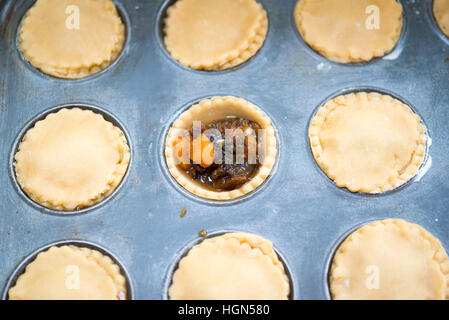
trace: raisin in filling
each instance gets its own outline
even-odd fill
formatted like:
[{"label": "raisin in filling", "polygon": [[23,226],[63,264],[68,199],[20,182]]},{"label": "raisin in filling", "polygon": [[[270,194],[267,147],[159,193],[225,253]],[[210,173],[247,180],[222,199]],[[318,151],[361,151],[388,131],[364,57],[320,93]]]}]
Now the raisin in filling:
[{"label": "raisin in filling", "polygon": [[[213,191],[228,191],[236,189],[248,182],[256,175],[260,167],[260,162],[257,144],[257,137],[258,133],[261,128],[258,123],[242,118],[229,118],[223,120],[215,121],[201,127],[201,132],[204,133],[205,138],[213,144],[215,159],[219,158],[222,159],[222,163],[218,163],[214,162],[206,165],[193,163],[180,165],[183,170],[194,180],[199,182],[207,188]],[[227,133],[234,132],[239,129],[243,134],[238,138],[236,136],[231,139],[225,139]],[[222,134],[219,138],[213,135],[207,135],[211,130]],[[238,149],[236,140],[240,138],[240,144],[243,148]],[[193,127],[189,131],[191,139],[194,139],[193,134]],[[250,145],[248,135],[254,137]],[[253,155],[249,157],[249,149]]]}]

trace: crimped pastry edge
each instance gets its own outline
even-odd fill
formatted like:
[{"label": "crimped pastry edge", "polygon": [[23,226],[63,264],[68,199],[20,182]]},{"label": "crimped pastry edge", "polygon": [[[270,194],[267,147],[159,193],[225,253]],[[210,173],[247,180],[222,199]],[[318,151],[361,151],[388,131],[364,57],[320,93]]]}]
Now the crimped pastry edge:
[{"label": "crimped pastry edge", "polygon": [[355,92],[339,95],[326,101],[317,111],[310,122],[308,131],[311,150],[314,158],[317,164],[330,179],[335,182],[335,176],[329,172],[327,164],[320,160],[322,149],[319,139],[319,132],[325,119],[328,114],[332,113],[334,109],[339,107],[344,104],[344,99],[349,96],[362,96],[369,100],[376,99],[386,100],[399,106],[405,111],[413,115],[419,125],[421,135],[411,161],[403,173],[397,176],[389,176],[383,184],[374,189],[364,190],[359,185],[358,187],[350,186],[344,183],[335,185],[341,188],[345,188],[352,192],[361,192],[371,194],[376,194],[391,191],[403,185],[415,177],[423,163],[426,155],[427,143],[427,134],[421,119],[409,106],[388,94],[373,92]]},{"label": "crimped pastry edge", "polygon": [[[32,200],[38,204],[49,209],[59,211],[75,211],[90,207],[101,202],[111,195],[115,191],[122,181],[128,169],[131,155],[130,148],[127,140],[122,130],[108,121],[100,114],[88,109],[82,109],[78,107],[64,107],[56,111],[50,113],[43,119],[38,121],[30,128],[25,133],[18,146],[16,154],[14,156],[14,166],[17,183],[27,196]],[[123,153],[121,161],[116,168],[104,190],[77,204],[72,204],[64,203],[64,199],[50,199],[38,190],[28,188],[22,180],[20,175],[21,169],[20,163],[18,162],[17,157],[26,145],[26,139],[28,134],[33,134],[34,130],[37,128],[49,117],[57,116],[59,112],[69,112],[73,110],[87,112],[104,121],[104,127],[108,130],[112,130],[113,135],[117,138],[117,143]]]},{"label": "crimped pastry edge", "polygon": [[224,242],[237,240],[241,246],[246,245],[248,246],[248,251],[260,253],[262,255],[268,257],[272,264],[281,274],[286,288],[285,301],[289,298],[292,288],[290,288],[290,280],[286,273],[284,266],[278,255],[274,249],[272,242],[256,234],[244,232],[228,232],[220,235],[216,235],[205,239],[188,250],[187,254],[182,258],[180,260],[177,267],[172,276],[172,282],[169,288],[168,298],[170,299],[170,292],[174,284],[176,275],[184,259],[191,257],[192,253],[202,249],[203,248],[209,246],[219,246]]},{"label": "crimped pastry edge", "polygon": [[82,253],[87,260],[94,262],[106,272],[113,282],[117,289],[117,300],[122,298],[126,300],[128,293],[126,287],[126,277],[122,274],[119,266],[108,256],[104,254],[97,250],[82,246],[78,245],[70,244],[66,244],[64,245],[54,245],[38,253],[34,259],[26,265],[24,272],[18,277],[14,285],[8,291],[9,299],[11,299],[11,290],[15,288],[24,277],[26,277],[26,273],[30,267],[35,261],[39,256],[44,256],[48,254],[50,250],[67,250]]},{"label": "crimped pastry edge", "polygon": [[306,44],[308,44],[312,49],[325,58],[335,62],[344,64],[359,63],[369,62],[376,58],[379,58],[385,56],[393,50],[401,37],[403,25],[403,6],[398,2],[401,6],[401,13],[399,17],[400,22],[394,32],[390,39],[390,44],[383,49],[381,48],[363,56],[350,56],[336,52],[331,52],[326,47],[321,46],[307,35],[302,24],[301,7],[306,0],[298,0],[294,10],[294,18],[297,29]]},{"label": "crimped pastry edge", "polygon": [[181,55],[177,54],[170,44],[169,32],[170,26],[170,13],[178,8],[182,5],[183,0],[177,0],[176,3],[167,9],[167,15],[164,21],[164,37],[163,39],[164,45],[171,57],[178,61],[181,64],[187,67],[198,70],[221,71],[235,67],[245,62],[254,56],[262,46],[265,40],[268,29],[268,18],[265,10],[260,3],[255,0],[247,0],[254,2],[259,9],[259,17],[258,24],[253,29],[249,38],[240,45],[240,47],[229,52],[222,56],[207,62],[191,62],[184,59]]},{"label": "crimped pastry edge", "polygon": [[[172,177],[184,188],[191,193],[204,199],[225,201],[239,198],[250,193],[259,187],[268,177],[271,173],[275,165],[277,157],[277,141],[274,129],[269,118],[263,111],[253,104],[241,98],[230,96],[214,97],[200,101],[181,114],[171,127],[167,135],[164,154],[167,166]],[[177,138],[176,129],[180,128],[185,129],[183,125],[194,116],[200,116],[194,120],[201,120],[201,113],[215,108],[219,105],[224,103],[230,103],[240,108],[248,114],[254,116],[261,127],[266,130],[266,146],[264,159],[257,173],[250,181],[239,188],[229,191],[218,192],[209,190],[203,187],[198,183],[194,181],[179,169],[176,162],[173,150],[173,143]]]},{"label": "crimped pastry edge", "polygon": [[20,42],[19,47],[24,57],[34,68],[38,69],[44,73],[51,76],[64,79],[81,79],[99,73],[108,67],[117,59],[124,47],[126,36],[125,27],[114,2],[111,0],[104,2],[106,6],[105,10],[111,12],[111,14],[117,15],[117,27],[119,30],[119,34],[114,44],[109,53],[109,57],[106,57],[102,60],[94,61],[88,65],[83,63],[69,66],[61,66],[56,63],[40,61],[39,58],[29,54],[27,47],[24,46],[23,35],[27,30],[29,20],[27,19],[34,13],[36,3],[28,10],[21,24],[19,32],[19,38]]},{"label": "crimped pastry edge", "polygon": [[332,285],[332,275],[335,269],[340,266],[340,260],[344,259],[344,253],[351,244],[355,237],[356,238],[368,228],[373,228],[390,224],[395,224],[403,233],[413,228],[417,229],[422,237],[423,241],[429,242],[432,248],[436,249],[433,259],[440,266],[440,270],[445,280],[445,297],[442,299],[449,300],[449,259],[445,250],[440,241],[421,226],[415,223],[412,223],[402,219],[384,219],[365,224],[352,232],[350,234],[347,238],[343,240],[335,252],[329,272],[329,289],[332,299],[337,299],[340,292],[336,292]]}]

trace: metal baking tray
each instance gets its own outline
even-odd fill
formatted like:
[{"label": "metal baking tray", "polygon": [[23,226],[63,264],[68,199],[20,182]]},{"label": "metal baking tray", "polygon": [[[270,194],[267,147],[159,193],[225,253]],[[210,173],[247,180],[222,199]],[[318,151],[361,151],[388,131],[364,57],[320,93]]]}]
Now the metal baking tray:
[{"label": "metal baking tray", "polygon": [[[294,299],[328,299],[327,272],[333,252],[348,232],[365,223],[384,218],[401,218],[420,224],[440,240],[449,251],[449,40],[442,35],[432,18],[431,0],[404,0],[404,30],[400,42],[389,56],[364,64],[343,65],[329,61],[314,52],[301,39],[294,24],[293,11],[296,0],[260,0],[268,14],[270,27],[262,49],[248,62],[231,70],[220,72],[195,71],[181,66],[170,58],[162,43],[162,21],[167,6],[174,1],[152,0],[115,0],[127,28],[126,46],[116,62],[100,74],[82,80],[63,80],[49,77],[34,69],[23,59],[16,45],[16,33],[22,17],[34,0],[2,0],[0,4],[0,287],[4,287],[4,299],[9,285],[23,270],[23,259],[49,243],[64,240],[87,241],[112,254],[127,272],[133,299],[164,299],[173,269],[181,256],[200,239],[198,232],[203,229],[212,235],[228,230],[253,232],[273,241],[291,276]],[[318,167],[312,157],[307,137],[308,124],[315,110],[331,96],[351,90],[380,90],[405,100],[422,118],[430,137],[426,161],[417,178],[398,190],[379,195],[355,194],[335,186]],[[132,161],[125,180],[115,194],[105,202],[76,214],[59,213],[43,209],[26,198],[16,184],[12,165],[13,153],[25,129],[53,107],[79,105],[96,109],[124,129],[132,149]],[[194,102],[214,95],[233,95],[252,101],[270,116],[277,130],[280,150],[276,171],[260,190],[241,200],[226,204],[200,200],[180,189],[167,172],[163,156],[165,134],[176,115]],[[179,218],[182,208],[188,209],[185,218]]]}]

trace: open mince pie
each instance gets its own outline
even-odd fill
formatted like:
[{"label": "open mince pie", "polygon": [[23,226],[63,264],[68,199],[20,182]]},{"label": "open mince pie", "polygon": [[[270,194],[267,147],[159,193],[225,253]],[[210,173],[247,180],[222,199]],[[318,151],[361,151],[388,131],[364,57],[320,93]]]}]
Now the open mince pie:
[{"label": "open mince pie", "polygon": [[309,139],[314,158],[323,171],[335,182],[338,187],[344,187],[353,192],[378,193],[395,189],[415,176],[424,159],[426,148],[427,135],[418,115],[411,110],[409,106],[386,94],[360,92],[339,96],[328,101],[317,112],[311,121],[309,129]]},{"label": "open mince pie", "polygon": [[267,14],[261,5],[254,0],[177,0],[175,4],[168,8],[165,20],[164,36],[164,44],[171,56],[182,64],[194,69],[211,70],[221,70],[228,69],[241,64],[251,58],[261,47],[265,39],[268,27]]},{"label": "open mince pie", "polygon": [[358,229],[345,239],[338,249],[333,259],[329,281],[332,299],[385,299],[389,300],[406,299],[449,299],[449,261],[446,253],[439,240],[434,237],[420,226],[400,219],[389,219],[368,224]]},{"label": "open mince pie", "polygon": [[433,13],[436,21],[439,27],[444,34],[449,38],[449,0],[434,0],[433,3]]},{"label": "open mince pie", "polygon": [[96,250],[72,245],[54,246],[45,251],[38,254],[35,260],[28,264],[25,271],[18,279],[14,286],[10,288],[8,294],[10,300],[122,300],[126,299],[127,294],[125,277],[121,274],[120,269],[110,258]]},{"label": "open mince pie", "polygon": [[[191,162],[195,159],[194,145],[195,141],[193,135],[193,128],[189,130],[189,137],[190,157],[188,161],[182,162],[179,165],[191,178],[199,182],[207,188],[213,191],[229,191],[240,187],[251,180],[257,173],[260,167],[260,161],[257,152],[257,147],[256,142],[251,149],[251,143],[246,139],[242,139],[243,148],[242,153],[243,158],[240,164],[236,164],[236,150],[235,141],[229,142],[231,148],[229,153],[232,158],[232,163],[217,164],[213,162],[216,151],[226,155],[226,151],[227,143],[224,138],[227,132],[234,132],[242,129],[242,133],[249,132],[256,135],[260,127],[257,123],[246,119],[238,118],[227,118],[229,119],[215,121],[201,126],[201,131],[206,132],[216,128],[220,134],[220,138],[206,136],[203,132],[196,141],[202,140],[199,148],[201,160],[196,164]],[[254,161],[251,163],[249,156],[250,151],[254,152]],[[179,155],[182,156],[182,149],[178,149]]]},{"label": "open mince pie", "polygon": [[402,29],[402,5],[396,0],[316,0],[298,0],[295,10],[294,16],[297,28],[306,43],[316,51],[328,59],[341,63],[350,63],[367,62],[377,57],[381,57],[388,53],[394,48],[400,37]]},{"label": "open mince pie", "polygon": [[34,67],[51,76],[70,79],[82,78],[99,72],[107,67],[117,58],[123,47],[125,39],[125,28],[114,4],[111,0],[38,0],[27,13],[23,21],[19,32],[20,48],[24,56]]},{"label": "open mince pie", "polygon": [[274,129],[269,118],[257,107],[241,98],[231,97],[216,97],[209,99],[203,100],[188,109],[174,122],[168,133],[165,150],[166,162],[171,175],[187,190],[200,197],[215,200],[228,200],[238,198],[254,190],[261,185],[271,172],[275,164],[277,153],[277,144]]},{"label": "open mince pie", "polygon": [[173,274],[172,283],[169,289],[169,298],[173,300],[238,300],[242,299],[261,300],[287,300],[290,292],[290,284],[282,263],[279,259],[271,242],[259,236],[248,233],[227,233],[206,239],[192,248],[185,257],[180,260],[177,270]]},{"label": "open mince pie", "polygon": [[130,150],[126,139],[122,131],[100,115],[88,110],[64,108],[56,112],[51,113],[44,119],[37,122],[34,126],[26,132],[15,156],[15,168],[17,180],[24,192],[33,200],[43,206],[53,209],[67,211],[76,210],[91,206],[101,201],[107,197],[115,190],[122,180],[127,170],[130,159]]}]

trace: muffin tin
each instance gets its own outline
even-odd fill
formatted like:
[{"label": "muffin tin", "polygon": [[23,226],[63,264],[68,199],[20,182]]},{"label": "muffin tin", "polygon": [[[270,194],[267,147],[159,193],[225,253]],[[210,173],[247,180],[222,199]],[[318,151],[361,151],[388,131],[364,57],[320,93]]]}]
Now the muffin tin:
[{"label": "muffin tin", "polygon": [[[79,80],[55,79],[35,70],[22,58],[16,42],[16,35],[21,19],[34,0],[7,0],[0,3],[0,262],[0,286],[4,286],[3,299],[11,284],[22,271],[25,263],[47,244],[69,239],[92,242],[117,256],[129,279],[131,299],[165,299],[172,271],[184,253],[201,239],[197,233],[204,228],[211,236],[231,229],[255,233],[272,240],[290,274],[294,299],[329,299],[327,276],[330,260],[337,246],[348,233],[362,224],[384,218],[402,218],[421,225],[439,239],[449,251],[449,41],[441,33],[433,20],[430,0],[402,0],[406,22],[400,42],[390,55],[364,64],[344,65],[328,61],[314,52],[304,44],[294,24],[293,11],[296,0],[260,0],[268,14],[269,28],[264,45],[254,57],[242,65],[227,71],[215,72],[195,71],[179,65],[166,52],[161,41],[161,26],[165,7],[173,1],[115,0],[127,28],[127,41],[119,58],[107,69],[91,77]],[[335,186],[317,166],[311,153],[307,136],[309,122],[318,106],[336,93],[361,89],[386,92],[404,99],[422,118],[432,143],[428,143],[427,158],[417,177],[404,187],[379,195],[355,194]],[[95,108],[124,130],[131,148],[132,160],[125,179],[113,196],[98,205],[80,212],[61,213],[42,208],[26,198],[15,181],[12,159],[25,128],[40,118],[54,106],[81,106]],[[255,104],[268,114],[278,131],[279,153],[276,170],[264,186],[243,199],[229,203],[205,201],[186,193],[171,178],[164,161],[163,150],[166,132],[177,115],[196,101],[216,95],[231,95],[241,97]],[[179,217],[183,208],[187,209],[186,216]]]}]

